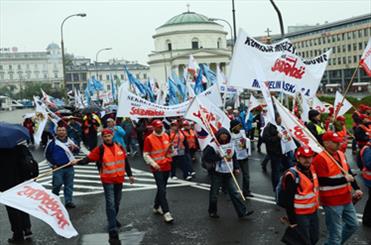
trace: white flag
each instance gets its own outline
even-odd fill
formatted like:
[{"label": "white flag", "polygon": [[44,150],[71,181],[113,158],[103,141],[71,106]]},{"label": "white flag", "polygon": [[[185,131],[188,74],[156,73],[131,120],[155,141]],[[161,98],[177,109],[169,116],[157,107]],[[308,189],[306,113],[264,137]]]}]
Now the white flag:
[{"label": "white flag", "polygon": [[360,64],[363,68],[368,76],[371,77],[371,37],[368,41],[368,43],[362,55],[360,62]]},{"label": "white flag", "polygon": [[46,124],[48,120],[48,114],[45,107],[46,107],[42,102],[35,97],[34,96],[35,108],[35,115],[36,113],[35,120],[35,124],[34,137],[35,145],[37,146],[40,144],[43,131],[44,131]]},{"label": "white flag", "polygon": [[273,98],[273,99],[275,103],[277,111],[280,115],[282,120],[282,122],[287,129],[289,129],[289,131],[292,137],[296,139],[303,146],[307,146],[311,147],[313,151],[317,153],[322,152],[322,149],[319,144],[316,140],[315,138],[306,127],[306,126],[300,123],[290,111],[286,108],[274,97]]},{"label": "white flag", "polygon": [[321,113],[327,113],[329,112],[328,108],[326,108],[324,103],[318,99],[319,98],[315,96],[314,98],[313,96],[312,107],[312,108],[320,112]]},{"label": "white flag", "polygon": [[[341,116],[345,114],[346,112],[352,108],[352,104],[346,99],[343,100],[344,97],[343,96],[340,92],[336,91],[336,95],[334,105],[335,111],[334,115],[337,116]],[[342,101],[342,105],[341,103]]]},{"label": "white flag", "polygon": [[52,227],[52,228],[57,234],[66,238],[70,238],[78,235],[70,220],[68,213],[58,197],[48,190],[45,189],[42,185],[31,180],[22,183],[0,194],[0,203],[22,211],[42,220]]},{"label": "white flag", "polygon": [[222,127],[223,127],[229,130],[230,126],[230,120],[225,113],[209,100],[207,97],[198,95],[193,100],[186,113],[184,117],[195,122],[200,128],[196,128],[196,130],[201,150],[203,150],[211,141],[212,137],[207,133],[208,131],[205,120],[207,120],[207,122],[210,126],[214,134]]},{"label": "white flag", "polygon": [[308,98],[305,97],[301,94],[300,93],[301,103],[302,111],[301,118],[303,122],[308,122],[309,120],[309,114],[310,106]]},{"label": "white flag", "polygon": [[264,82],[259,81],[259,86],[263,95],[265,101],[267,105],[267,116],[268,122],[269,122],[275,125],[276,124],[275,119],[275,114],[272,99],[266,83]]},{"label": "white flag", "polygon": [[250,99],[248,105],[248,112],[249,112],[260,105],[259,101],[252,95],[254,94],[251,94]]},{"label": "white flag", "polygon": [[296,54],[296,49],[289,39],[285,39],[277,43],[268,45],[261,43],[249,36],[241,29],[235,46],[231,63],[229,81],[230,85],[255,90],[259,90],[259,85],[258,81],[269,81],[269,90],[283,92],[293,96],[296,92],[301,91],[306,96],[311,98],[315,95],[327,65],[331,51],[327,51],[319,56],[309,60],[304,60]]}]

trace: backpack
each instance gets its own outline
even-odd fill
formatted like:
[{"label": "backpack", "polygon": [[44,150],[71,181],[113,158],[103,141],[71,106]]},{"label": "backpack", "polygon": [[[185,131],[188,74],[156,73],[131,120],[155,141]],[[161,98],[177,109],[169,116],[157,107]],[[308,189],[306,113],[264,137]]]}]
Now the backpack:
[{"label": "backpack", "polygon": [[37,177],[39,174],[39,170],[38,163],[33,157],[31,153],[26,146],[19,146],[18,149],[19,163],[21,171],[21,176],[24,181],[27,180]]},{"label": "backpack", "polygon": [[296,171],[294,167],[291,167],[283,173],[276,188],[276,192],[275,196],[276,200],[276,204],[281,207],[286,208],[287,208],[287,203],[286,198],[287,196],[285,192],[285,184],[284,180],[287,175],[288,172],[291,172],[293,175],[294,176],[296,185],[299,184],[300,180],[298,172]]}]

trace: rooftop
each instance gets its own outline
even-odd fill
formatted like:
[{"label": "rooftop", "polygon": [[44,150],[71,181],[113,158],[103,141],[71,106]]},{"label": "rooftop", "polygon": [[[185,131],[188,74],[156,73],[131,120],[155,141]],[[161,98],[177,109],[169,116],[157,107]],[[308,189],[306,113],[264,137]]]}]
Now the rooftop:
[{"label": "rooftop", "polygon": [[204,15],[189,11],[188,11],[173,17],[164,24],[161,26],[159,28],[167,26],[177,25],[190,24],[210,24],[219,25],[213,21],[210,21],[209,18]]}]

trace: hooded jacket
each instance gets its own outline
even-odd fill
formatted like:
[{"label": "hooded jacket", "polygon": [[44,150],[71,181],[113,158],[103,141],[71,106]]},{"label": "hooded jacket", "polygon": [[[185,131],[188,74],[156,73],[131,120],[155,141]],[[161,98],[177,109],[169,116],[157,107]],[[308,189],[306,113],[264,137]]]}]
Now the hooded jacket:
[{"label": "hooded jacket", "polygon": [[[223,159],[219,152],[217,144],[213,141],[203,150],[203,155],[202,160],[206,162],[213,163],[216,165],[220,163],[221,163],[222,159]],[[215,133],[216,138],[219,142],[222,145],[231,143],[231,137],[230,133],[227,129],[223,128],[220,128],[216,134]],[[233,157],[233,170],[239,169],[239,167],[234,154]],[[226,142],[221,143],[220,140],[220,135],[223,134],[227,134],[228,136]]]}]

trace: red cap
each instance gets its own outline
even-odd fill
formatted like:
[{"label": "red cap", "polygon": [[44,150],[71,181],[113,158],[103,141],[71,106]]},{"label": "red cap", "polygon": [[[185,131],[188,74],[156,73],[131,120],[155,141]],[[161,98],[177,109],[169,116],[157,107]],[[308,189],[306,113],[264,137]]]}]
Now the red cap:
[{"label": "red cap", "polygon": [[313,151],[309,146],[303,146],[299,147],[296,151],[295,156],[296,158],[301,157],[310,157],[314,156],[315,153]]},{"label": "red cap", "polygon": [[190,126],[190,123],[186,120],[183,121],[183,126]]},{"label": "red cap", "polygon": [[345,121],[345,117],[343,116],[339,116],[335,119],[338,121],[346,122]]},{"label": "red cap", "polygon": [[171,125],[178,125],[178,121],[176,120],[172,120],[171,123]]},{"label": "red cap", "polygon": [[111,129],[105,128],[107,129],[103,129],[101,133],[102,136],[109,134],[113,135],[113,131]]},{"label": "red cap", "polygon": [[152,126],[155,128],[163,127],[163,122],[162,121],[157,119],[158,120],[154,120],[152,123]]},{"label": "red cap", "polygon": [[329,107],[328,111],[329,109],[329,114],[330,116],[333,115],[334,111],[334,107],[330,106],[332,107]]},{"label": "red cap", "polygon": [[363,120],[369,117],[365,114],[360,114],[359,117],[362,121]]},{"label": "red cap", "polygon": [[360,104],[358,110],[361,112],[365,112],[370,109],[370,107],[364,104]]},{"label": "red cap", "polygon": [[336,133],[332,131],[329,131],[325,132],[322,136],[322,140],[325,141],[331,141],[335,143],[340,143],[344,141],[339,137],[340,136]]}]

